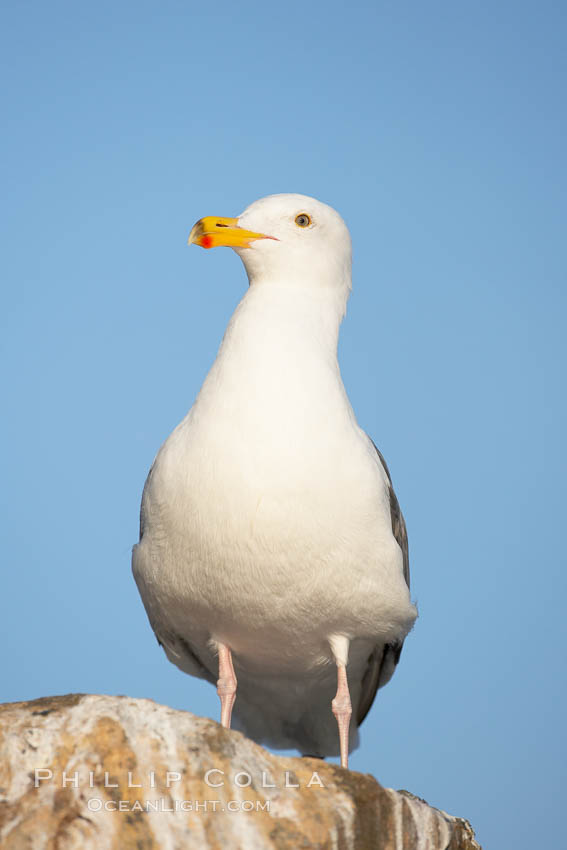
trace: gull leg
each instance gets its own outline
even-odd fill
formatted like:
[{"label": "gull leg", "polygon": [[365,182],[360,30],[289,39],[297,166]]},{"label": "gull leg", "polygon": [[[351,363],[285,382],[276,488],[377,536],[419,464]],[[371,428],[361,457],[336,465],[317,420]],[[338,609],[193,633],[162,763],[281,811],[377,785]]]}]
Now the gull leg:
[{"label": "gull leg", "polygon": [[231,715],[236,696],[237,684],[237,680],[234,671],[231,652],[230,648],[224,644],[218,642],[219,672],[219,677],[217,683],[217,692],[220,698],[221,704],[221,725],[226,728],[230,728],[231,724]]},{"label": "gull leg", "polygon": [[337,664],[337,671],[338,687],[336,696],[332,701],[332,711],[337,721],[339,734],[341,767],[348,768],[349,731],[352,709],[345,665]]},{"label": "gull leg", "polygon": [[328,637],[332,653],[337,666],[337,676],[338,686],[336,695],[331,704],[333,713],[337,721],[339,734],[341,767],[348,768],[349,731],[352,708],[346,670],[349,650],[349,639],[343,635],[334,635]]}]

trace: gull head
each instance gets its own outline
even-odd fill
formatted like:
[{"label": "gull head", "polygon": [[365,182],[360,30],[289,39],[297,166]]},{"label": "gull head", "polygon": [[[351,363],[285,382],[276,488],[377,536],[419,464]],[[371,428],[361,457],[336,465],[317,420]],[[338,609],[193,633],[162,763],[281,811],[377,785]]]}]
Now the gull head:
[{"label": "gull head", "polygon": [[197,244],[205,248],[221,246],[232,247],[242,259],[251,285],[281,285],[339,292],[347,299],[351,284],[351,243],[349,231],[340,215],[331,207],[313,198],[298,194],[277,194],[255,201],[237,218],[219,218],[212,216],[201,219],[194,225],[189,238],[189,244]]}]

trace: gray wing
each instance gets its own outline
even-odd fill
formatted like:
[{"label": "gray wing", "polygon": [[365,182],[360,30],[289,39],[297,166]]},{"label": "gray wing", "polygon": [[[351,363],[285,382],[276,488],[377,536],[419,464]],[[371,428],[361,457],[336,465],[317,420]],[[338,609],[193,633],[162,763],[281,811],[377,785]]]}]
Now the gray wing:
[{"label": "gray wing", "polygon": [[[378,689],[387,683],[392,676],[399,661],[403,645],[403,641],[396,643],[377,647],[369,657],[366,671],[363,677],[360,702],[357,717],[357,725],[361,724],[369,711],[374,700]],[[409,554],[407,531],[403,515],[393,487],[390,472],[383,456],[372,440],[371,441],[376,451],[388,478],[392,532],[402,552],[404,576],[409,589],[410,583]]]}]

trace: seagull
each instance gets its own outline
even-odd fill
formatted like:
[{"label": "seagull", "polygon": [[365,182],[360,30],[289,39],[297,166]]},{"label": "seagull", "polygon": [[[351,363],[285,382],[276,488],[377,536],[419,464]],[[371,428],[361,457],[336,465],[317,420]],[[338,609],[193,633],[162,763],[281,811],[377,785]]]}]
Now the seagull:
[{"label": "seagull", "polygon": [[384,458],[357,422],[342,381],[337,356],[339,328],[351,289],[351,238],[342,217],[328,205],[301,194],[279,194],[255,201],[237,218],[202,217],[193,227],[188,242],[204,247],[231,246],[245,265],[250,285],[229,322],[216,359],[191,409],[160,449],[148,474],[142,497],[139,542],[133,547],[133,573],[152,628],[170,661],[186,673],[215,683],[220,700],[222,726],[237,728],[258,742],[320,758],[339,755],[342,767],[348,767],[348,754],[359,744],[358,728],[370,709],[378,689],[390,680],[418,613],[410,598],[407,530]]}]

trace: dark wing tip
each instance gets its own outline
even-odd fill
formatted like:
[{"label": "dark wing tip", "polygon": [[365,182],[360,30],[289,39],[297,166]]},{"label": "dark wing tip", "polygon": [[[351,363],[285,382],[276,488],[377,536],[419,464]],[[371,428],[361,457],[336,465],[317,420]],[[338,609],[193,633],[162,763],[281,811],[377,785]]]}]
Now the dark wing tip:
[{"label": "dark wing tip", "polygon": [[[394,644],[387,644],[382,647],[377,646],[368,659],[368,665],[362,681],[361,696],[357,716],[357,724],[361,724],[370,710],[378,690],[390,680],[399,661],[404,641]],[[392,532],[402,552],[404,577],[409,588],[410,584],[409,551],[407,531],[404,518],[392,484],[392,480],[388,466],[382,454],[373,441],[370,439],[389,481],[389,494]]]}]

